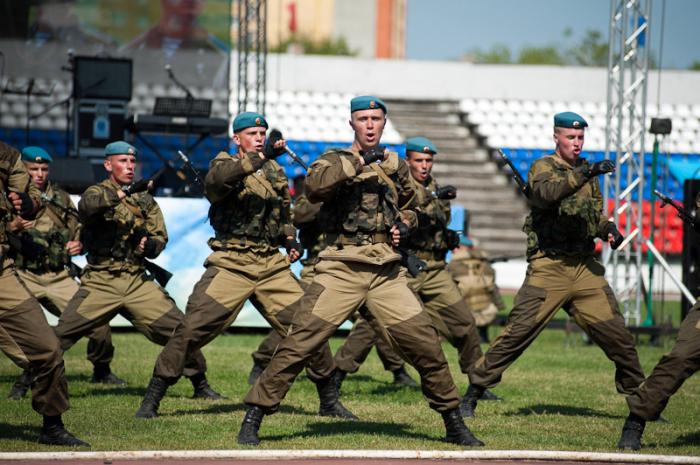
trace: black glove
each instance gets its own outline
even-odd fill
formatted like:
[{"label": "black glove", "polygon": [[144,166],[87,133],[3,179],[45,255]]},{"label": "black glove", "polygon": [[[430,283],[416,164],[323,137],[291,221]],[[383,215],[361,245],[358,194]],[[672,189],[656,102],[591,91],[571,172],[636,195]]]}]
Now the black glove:
[{"label": "black glove", "polygon": [[155,239],[149,238],[145,240],[144,247],[143,256],[146,258],[155,258],[157,254],[156,251],[157,242]]},{"label": "black glove", "polygon": [[588,170],[587,177],[590,178],[603,174],[611,173],[615,171],[615,163],[610,160],[604,160],[599,162],[594,163],[590,166]]},{"label": "black glove", "polygon": [[272,129],[267,137],[263,152],[264,156],[269,159],[274,159],[286,152],[284,147],[278,148],[274,148],[274,146],[278,141],[283,139],[282,133],[276,129]]},{"label": "black glove", "polygon": [[292,250],[296,250],[299,254],[300,258],[303,255],[304,251],[303,247],[297,240],[292,238],[287,238],[284,244],[284,246],[288,253]]},{"label": "black glove", "polygon": [[126,186],[122,186],[122,191],[128,196],[136,193],[143,192],[149,190],[149,183],[152,181],[148,179],[143,179]]},{"label": "black glove", "polygon": [[362,153],[362,157],[365,165],[368,165],[378,160],[383,160],[385,152],[385,147],[381,146],[376,146]]},{"label": "black glove", "polygon": [[399,237],[400,235],[399,241],[400,243],[404,243],[408,238],[410,233],[409,228],[403,221],[399,220],[398,220],[394,223],[397,228],[399,232]]},{"label": "black glove", "polygon": [[613,242],[610,244],[612,249],[616,250],[624,240],[624,237],[619,231],[614,223],[610,222],[607,227],[605,233],[606,235],[609,234],[613,236]]},{"label": "black glove", "polygon": [[450,229],[446,229],[444,235],[446,244],[449,249],[450,250],[454,249],[458,247],[460,243],[459,238],[459,234],[455,231]]},{"label": "black glove", "polygon": [[16,192],[21,201],[19,212],[19,216],[30,221],[33,217],[34,209],[35,206],[29,195],[25,192]]},{"label": "black glove", "polygon": [[456,198],[457,190],[454,186],[450,185],[446,185],[436,189],[435,194],[436,198],[445,200],[448,199],[452,199]]},{"label": "black glove", "polygon": [[406,258],[406,262],[405,266],[413,278],[417,277],[420,272],[426,269],[427,265],[424,261],[415,256],[413,253],[409,253]]}]

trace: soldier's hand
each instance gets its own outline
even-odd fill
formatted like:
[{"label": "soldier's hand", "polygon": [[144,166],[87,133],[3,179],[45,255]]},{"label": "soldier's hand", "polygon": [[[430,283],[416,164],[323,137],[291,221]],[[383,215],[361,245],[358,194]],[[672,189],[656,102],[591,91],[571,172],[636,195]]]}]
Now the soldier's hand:
[{"label": "soldier's hand", "polygon": [[390,230],[391,237],[393,246],[397,247],[404,241],[408,238],[409,234],[409,226],[401,220],[397,220],[392,226]]},{"label": "soldier's hand", "polygon": [[26,192],[13,192],[8,193],[8,197],[14,208],[17,213],[24,218],[32,218],[35,208],[35,204],[30,197]]},{"label": "soldier's hand", "polygon": [[385,147],[381,146],[377,146],[367,150],[363,152],[361,156],[363,160],[364,165],[368,165],[379,160],[384,160],[386,155],[386,151]]},{"label": "soldier's hand", "polygon": [[615,171],[615,163],[611,160],[605,160],[591,164],[588,171],[588,177],[591,178],[603,174],[611,173]]},{"label": "soldier's hand", "polygon": [[82,251],[82,243],[79,241],[68,241],[66,244],[65,248],[68,254],[71,256],[79,255]]},{"label": "soldier's hand", "polygon": [[304,251],[302,246],[296,239],[292,237],[288,237],[286,240],[284,245],[286,249],[289,258],[292,263],[298,260],[302,256]]},{"label": "soldier's hand", "polygon": [[450,185],[446,185],[436,189],[435,194],[436,198],[446,200],[452,199],[456,198],[457,190],[454,186]]},{"label": "soldier's hand", "polygon": [[286,142],[283,138],[282,133],[276,129],[272,129],[267,137],[263,152],[264,156],[269,159],[274,159],[281,155],[285,152]]},{"label": "soldier's hand", "polygon": [[141,192],[150,191],[153,189],[153,181],[148,179],[143,179],[129,185],[122,187],[122,191],[128,196],[137,193]]},{"label": "soldier's hand", "polygon": [[137,251],[142,254],[144,253],[146,241],[147,241],[147,236],[146,238],[145,236],[141,238],[137,246]]},{"label": "soldier's hand", "polygon": [[616,250],[624,240],[624,237],[619,231],[614,223],[610,222],[606,229],[607,235],[607,239],[612,249]]},{"label": "soldier's hand", "polygon": [[143,244],[143,256],[147,258],[156,258],[156,252],[157,240],[150,238],[146,238]]},{"label": "soldier's hand", "polygon": [[15,216],[12,220],[8,225],[9,232],[18,233],[32,228],[34,224],[34,221],[26,220],[19,216]]},{"label": "soldier's hand", "polygon": [[458,247],[460,243],[459,239],[459,235],[456,231],[449,229],[445,229],[445,241],[448,248],[452,250]]}]

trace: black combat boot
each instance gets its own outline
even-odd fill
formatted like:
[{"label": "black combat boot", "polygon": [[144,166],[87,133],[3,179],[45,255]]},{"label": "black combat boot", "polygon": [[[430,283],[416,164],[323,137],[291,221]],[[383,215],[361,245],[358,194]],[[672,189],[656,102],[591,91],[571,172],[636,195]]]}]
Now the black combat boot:
[{"label": "black combat boot", "polygon": [[237,439],[238,444],[245,445],[259,445],[260,441],[258,433],[264,414],[263,410],[257,406],[250,406],[247,411],[243,420]]},{"label": "black combat boot", "polygon": [[645,428],[646,421],[637,415],[630,413],[625,422],[622,431],[620,439],[617,445],[618,449],[622,449],[641,450],[641,438]]},{"label": "black combat boot", "polygon": [[410,387],[418,387],[418,385],[411,377],[407,372],[404,366],[392,372],[394,377],[393,384],[396,385]]},{"label": "black combat boot", "polygon": [[478,400],[482,397],[485,390],[483,387],[470,384],[464,396],[461,400],[459,409],[462,416],[465,417],[474,417],[475,411],[477,404]]},{"label": "black combat boot", "polygon": [[109,364],[95,364],[94,367],[91,382],[92,383],[106,384],[122,386],[127,384],[125,380],[121,379],[112,373],[111,369]]},{"label": "black combat boot", "polygon": [[344,407],[338,398],[339,396],[335,381],[335,376],[333,375],[316,383],[317,390],[319,395],[320,402],[319,415],[322,416],[336,417],[354,421],[359,420],[356,416]]},{"label": "black combat boot", "polygon": [[443,420],[445,425],[446,433],[444,440],[446,442],[467,446],[484,446],[484,443],[474,436],[464,423],[464,421],[458,409],[454,409],[447,412],[442,413]]},{"label": "black combat boot", "polygon": [[162,378],[154,376],[150,381],[140,407],[134,416],[137,418],[151,418],[156,417],[160,402],[164,396],[169,386],[167,382]]},{"label": "black combat boot", "polygon": [[66,430],[60,415],[55,416],[43,416],[43,425],[38,440],[40,444],[79,447],[89,447],[91,445],[77,438],[72,434]]},{"label": "black combat boot", "polygon": [[223,400],[228,398],[213,390],[208,383],[206,377],[202,372],[190,378],[192,384],[194,389],[193,397],[191,397],[195,399],[218,400]]},{"label": "black combat boot", "polygon": [[490,390],[489,389],[485,389],[483,394],[480,400],[489,401],[501,401],[504,399],[503,398],[497,395]]},{"label": "black combat boot", "polygon": [[250,385],[254,385],[258,377],[261,375],[265,368],[262,364],[254,360],[254,364],[249,374],[248,380],[248,384]]},{"label": "black combat boot", "polygon": [[337,391],[338,391],[339,394],[341,391],[342,384],[348,373],[338,368],[337,367],[332,378],[335,385]]},{"label": "black combat boot", "polygon": [[29,369],[25,369],[21,374],[16,380],[12,387],[8,396],[9,399],[16,400],[20,400],[24,398],[29,389],[30,389],[33,377]]}]

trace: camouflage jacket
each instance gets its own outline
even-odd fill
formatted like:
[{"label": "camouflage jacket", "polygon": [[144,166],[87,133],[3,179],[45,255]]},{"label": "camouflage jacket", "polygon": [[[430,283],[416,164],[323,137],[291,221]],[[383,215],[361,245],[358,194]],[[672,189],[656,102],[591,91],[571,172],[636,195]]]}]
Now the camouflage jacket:
[{"label": "camouflage jacket", "polygon": [[7,196],[11,191],[18,192],[27,192],[32,200],[38,205],[40,200],[40,191],[31,180],[21,159],[21,155],[17,150],[0,140],[0,262],[7,256],[9,248],[7,230],[9,224],[15,215],[15,212]]},{"label": "camouflage jacket", "polygon": [[[31,228],[20,233],[22,243],[29,245],[13,255],[17,268],[35,273],[56,272],[63,270],[70,260],[66,247],[67,242],[80,240],[80,223],[75,216],[43,199]],[[71,209],[78,213],[68,193],[49,182],[46,188],[44,194],[66,209]]]},{"label": "camouflage jacket", "polygon": [[325,239],[326,235],[319,220],[319,214],[323,203],[311,203],[305,195],[300,195],[294,200],[293,217],[293,223],[299,232],[299,240],[306,252],[306,256],[301,262],[303,266],[314,265],[318,260],[318,255],[326,246]]},{"label": "camouflage jacket", "polygon": [[[527,255],[529,260],[540,256],[561,254],[574,256],[594,254],[594,241],[596,237],[604,238],[609,221],[602,214],[603,201],[597,177],[587,179],[582,170],[573,167],[556,154],[551,154],[541,158],[533,163],[528,175],[530,194],[528,201],[531,211],[525,221],[523,229],[527,236]],[[577,167],[588,163],[583,159],[579,159]]]},{"label": "camouflage jacket", "polygon": [[[83,193],[78,205],[79,214],[83,225],[82,240],[88,263],[89,269],[136,272],[143,271],[143,258],[153,258],[160,254],[165,247],[168,237],[162,213],[154,198],[148,193],[137,193],[120,200],[116,192],[121,187],[108,178],[99,184],[91,186]],[[151,256],[145,257],[136,249],[143,236],[153,240],[155,247]]]},{"label": "camouflage jacket", "polygon": [[409,240],[409,247],[412,251],[427,253],[432,257],[421,256],[421,258],[431,258],[438,261],[444,260],[448,248],[445,238],[445,233],[451,217],[450,204],[448,200],[437,199],[434,194],[438,187],[435,179],[430,176],[425,184],[415,180],[411,175],[411,181],[416,194],[410,206],[416,212],[418,223],[417,227],[411,234]]},{"label": "camouflage jacket", "polygon": [[253,152],[240,156],[221,152],[211,162],[205,181],[205,192],[211,203],[209,214],[211,224],[217,234],[208,243],[213,250],[222,250],[244,248],[264,251],[278,248],[284,241],[287,236],[295,237],[296,233],[291,217],[291,197],[289,192],[288,181],[283,169],[276,161],[262,159],[258,154]]},{"label": "camouflage jacket", "polygon": [[489,261],[489,257],[484,251],[475,248],[471,249],[460,248],[454,252],[448,266],[448,270],[468,304],[469,308],[474,312],[478,312],[486,308],[492,303],[500,310],[505,308],[498,288],[495,282],[495,271]]},{"label": "camouflage jacket", "polygon": [[417,222],[415,213],[407,209],[415,194],[412,188],[407,165],[393,152],[381,163],[364,166],[358,153],[348,149],[336,149],[325,153],[311,165],[306,180],[306,188],[310,202],[323,202],[319,215],[320,226],[327,234],[328,246],[319,254],[319,258],[354,261],[378,264],[399,260],[400,256],[392,247],[389,239],[391,227],[397,219],[403,219],[415,227]]}]

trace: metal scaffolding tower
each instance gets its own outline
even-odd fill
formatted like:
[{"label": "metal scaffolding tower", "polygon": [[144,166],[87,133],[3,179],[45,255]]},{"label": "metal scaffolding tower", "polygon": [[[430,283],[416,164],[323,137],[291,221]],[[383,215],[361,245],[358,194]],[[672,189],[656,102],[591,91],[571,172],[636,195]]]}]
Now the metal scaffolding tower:
[{"label": "metal scaffolding tower", "polygon": [[236,17],[234,23],[237,28],[237,113],[250,110],[265,114],[266,77],[267,65],[267,46],[266,27],[267,5],[266,0],[236,0]]},{"label": "metal scaffolding tower", "polygon": [[[644,195],[645,135],[648,67],[649,63],[649,31],[651,7],[651,0],[611,0],[607,99],[606,158],[615,160],[617,168],[614,177],[604,176],[605,209],[609,208],[607,199],[614,199],[614,210],[611,215],[618,226],[622,216],[626,219],[621,232],[626,236],[626,243],[616,251],[605,248],[604,262],[613,264],[608,269],[611,284],[619,301],[627,324],[639,325],[641,318],[641,307],[644,296],[642,242],[642,204]],[[626,186],[623,190],[622,183],[623,176]]]}]

